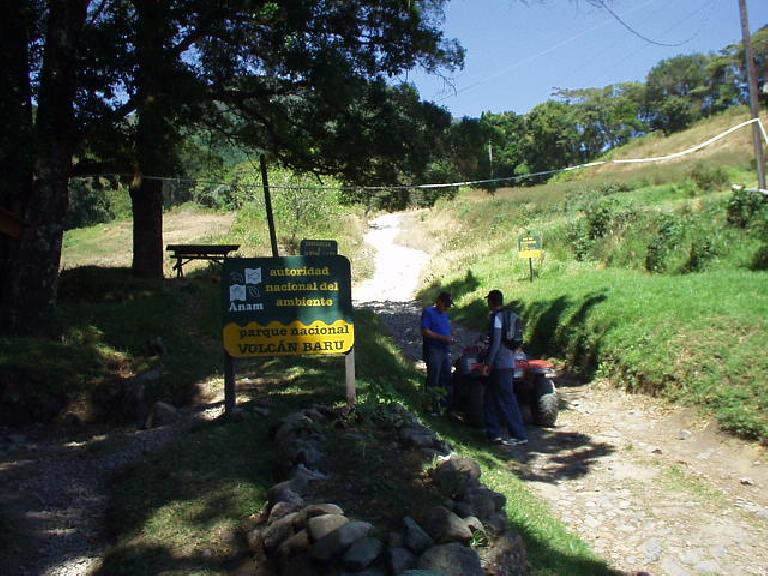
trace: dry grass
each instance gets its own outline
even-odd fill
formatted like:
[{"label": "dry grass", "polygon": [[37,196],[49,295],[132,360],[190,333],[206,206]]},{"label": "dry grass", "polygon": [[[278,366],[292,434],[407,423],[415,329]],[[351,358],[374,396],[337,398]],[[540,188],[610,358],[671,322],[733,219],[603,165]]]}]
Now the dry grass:
[{"label": "dry grass", "polygon": [[[61,270],[84,266],[117,267],[131,267],[133,257],[132,244],[133,226],[131,220],[98,225],[87,228],[70,230],[65,233],[61,264]],[[202,212],[194,210],[178,209],[163,215],[163,239],[165,243],[181,243],[206,240],[227,234],[234,219],[234,213],[222,213]],[[207,261],[195,261],[185,265],[185,272],[207,266]],[[166,263],[166,275],[171,275],[172,263],[169,259]]]}]

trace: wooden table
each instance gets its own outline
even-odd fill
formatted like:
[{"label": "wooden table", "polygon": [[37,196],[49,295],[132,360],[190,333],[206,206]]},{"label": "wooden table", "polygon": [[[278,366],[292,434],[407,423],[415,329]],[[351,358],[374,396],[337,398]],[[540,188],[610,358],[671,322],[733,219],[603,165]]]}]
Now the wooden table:
[{"label": "wooden table", "polygon": [[170,258],[175,259],[176,263],[172,269],[177,271],[177,277],[183,277],[183,265],[193,260],[207,260],[222,263],[230,252],[238,250],[240,246],[239,244],[170,244],[166,246],[166,250],[171,252]]}]

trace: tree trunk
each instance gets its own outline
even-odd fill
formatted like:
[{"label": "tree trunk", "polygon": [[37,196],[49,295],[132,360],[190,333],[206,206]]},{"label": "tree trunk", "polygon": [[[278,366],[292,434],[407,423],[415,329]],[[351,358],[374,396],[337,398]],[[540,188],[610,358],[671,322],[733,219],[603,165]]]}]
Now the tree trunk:
[{"label": "tree trunk", "polygon": [[172,31],[168,26],[167,6],[165,2],[158,0],[133,0],[137,16],[136,56],[137,60],[136,83],[138,96],[136,146],[136,156],[138,172],[138,186],[132,190],[134,252],[133,257],[133,274],[140,277],[163,278],[163,208],[162,181],[149,179],[142,176],[167,176],[172,168],[175,155],[173,144],[172,110],[168,108],[167,99],[164,95],[164,84],[170,78],[167,46],[172,36]]},{"label": "tree trunk", "polygon": [[138,187],[131,189],[133,224],[133,274],[138,277],[149,278],[163,278],[163,208],[162,181],[142,179]]},{"label": "tree trunk", "polygon": [[[33,155],[31,98],[29,76],[28,34],[32,23],[32,16],[21,2],[12,2],[4,10],[4,17],[0,22],[0,116],[3,120],[3,129],[0,133],[0,175],[0,209],[5,211],[0,218],[21,219],[25,213],[32,185],[32,165]],[[10,279],[14,276],[11,264],[18,246],[18,237],[7,227],[0,226],[0,310],[4,309],[11,286]],[[2,314],[3,321],[8,315]]]},{"label": "tree trunk", "polygon": [[21,236],[11,247],[0,309],[0,330],[6,334],[20,336],[28,335],[41,336],[49,334],[53,324],[63,231],[63,222],[67,206],[68,180],[74,145],[74,122],[73,103],[75,91],[76,51],[77,38],[84,23],[88,0],[60,0],[51,3],[45,42],[45,48],[35,129],[34,164],[35,179],[23,217],[26,223]]}]

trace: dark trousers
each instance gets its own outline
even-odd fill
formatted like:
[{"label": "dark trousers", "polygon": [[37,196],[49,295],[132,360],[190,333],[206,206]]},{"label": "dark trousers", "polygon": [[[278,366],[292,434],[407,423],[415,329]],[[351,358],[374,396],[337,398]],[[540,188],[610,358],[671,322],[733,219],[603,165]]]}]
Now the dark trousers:
[{"label": "dark trousers", "polygon": [[450,403],[451,379],[451,364],[448,348],[442,348],[427,346],[424,350],[424,358],[427,368],[427,377],[426,382],[427,388],[442,388],[445,392],[445,397],[440,401],[440,405],[444,406]]},{"label": "dark trousers", "polygon": [[501,436],[502,426],[506,427],[510,435],[516,439],[528,439],[522,416],[513,388],[513,369],[496,369],[491,372],[486,385],[484,399],[484,412],[487,436],[492,439]]}]

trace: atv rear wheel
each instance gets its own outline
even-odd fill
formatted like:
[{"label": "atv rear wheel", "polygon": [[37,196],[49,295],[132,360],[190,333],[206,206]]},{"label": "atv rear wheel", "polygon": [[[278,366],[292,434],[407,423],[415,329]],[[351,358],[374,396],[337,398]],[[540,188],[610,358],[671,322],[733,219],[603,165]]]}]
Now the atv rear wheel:
[{"label": "atv rear wheel", "polygon": [[540,426],[546,427],[550,427],[554,426],[559,410],[559,402],[553,380],[540,376],[536,378],[533,397],[530,406],[534,423]]}]

